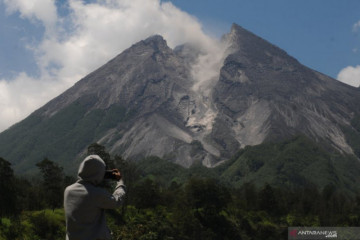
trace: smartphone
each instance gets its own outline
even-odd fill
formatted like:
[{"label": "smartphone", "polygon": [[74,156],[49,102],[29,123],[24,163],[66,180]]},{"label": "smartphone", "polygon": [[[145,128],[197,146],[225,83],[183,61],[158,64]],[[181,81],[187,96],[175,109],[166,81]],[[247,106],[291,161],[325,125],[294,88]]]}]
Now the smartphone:
[{"label": "smartphone", "polygon": [[116,176],[117,175],[113,174],[113,170],[106,170],[105,172],[104,179],[107,179],[116,180]]}]

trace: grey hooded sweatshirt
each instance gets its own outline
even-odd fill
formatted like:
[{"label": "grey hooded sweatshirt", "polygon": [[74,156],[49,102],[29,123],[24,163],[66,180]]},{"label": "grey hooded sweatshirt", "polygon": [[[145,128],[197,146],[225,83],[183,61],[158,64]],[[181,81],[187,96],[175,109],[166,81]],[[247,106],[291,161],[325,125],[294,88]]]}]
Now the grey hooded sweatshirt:
[{"label": "grey hooded sweatshirt", "polygon": [[86,157],[80,165],[78,173],[78,181],[65,189],[64,196],[64,203],[66,222],[66,227],[67,231],[66,238],[68,240],[84,240],[107,239],[111,238],[110,232],[106,224],[104,209],[113,209],[119,207],[123,201],[125,193],[125,187],[122,180],[118,181],[113,195],[103,188],[96,186],[104,180],[105,168],[105,163],[98,155],[91,155]]}]

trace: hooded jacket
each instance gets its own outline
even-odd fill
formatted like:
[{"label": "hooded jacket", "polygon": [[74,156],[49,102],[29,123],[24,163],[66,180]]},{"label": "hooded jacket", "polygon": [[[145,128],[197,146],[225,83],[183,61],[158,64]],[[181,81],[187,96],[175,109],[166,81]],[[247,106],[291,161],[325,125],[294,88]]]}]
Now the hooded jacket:
[{"label": "hooded jacket", "polygon": [[123,201],[125,193],[125,187],[122,180],[118,181],[113,195],[103,188],[97,186],[103,181],[106,167],[104,162],[98,155],[91,155],[86,157],[80,165],[78,172],[78,181],[65,189],[64,196],[64,203],[66,222],[66,227],[67,231],[66,238],[68,240],[83,240],[106,239],[110,239],[111,237],[110,232],[106,224],[104,209],[113,209],[119,207]]}]

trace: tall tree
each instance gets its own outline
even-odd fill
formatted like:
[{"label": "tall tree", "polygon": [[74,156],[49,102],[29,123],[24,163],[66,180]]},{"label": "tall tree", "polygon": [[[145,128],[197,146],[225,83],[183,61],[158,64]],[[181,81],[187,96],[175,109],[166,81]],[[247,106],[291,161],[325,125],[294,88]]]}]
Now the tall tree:
[{"label": "tall tree", "polygon": [[62,206],[63,202],[64,179],[63,168],[58,165],[47,158],[43,158],[45,159],[35,165],[40,169],[42,174],[43,180],[44,197],[48,205],[53,209]]},{"label": "tall tree", "polygon": [[15,213],[16,209],[16,191],[15,184],[14,180],[15,180],[13,171],[11,167],[11,163],[0,157],[0,216],[12,215]]},{"label": "tall tree", "polygon": [[110,154],[107,152],[106,151],[105,147],[97,143],[93,143],[88,147],[87,152],[88,155],[92,155],[92,154],[100,156],[104,161],[108,169],[112,169],[115,167],[112,159],[111,158]]},{"label": "tall tree", "polygon": [[126,206],[128,205],[128,201],[129,197],[133,194],[133,188],[134,184],[140,177],[140,173],[137,164],[133,161],[127,161],[120,156],[115,154],[114,161],[113,160],[116,169],[117,167],[120,171],[123,179],[126,185],[126,188],[127,192],[125,200],[122,206],[122,213],[125,214]]},{"label": "tall tree", "polygon": [[273,215],[275,215],[279,213],[279,206],[274,189],[271,185],[268,184],[267,183],[259,193],[258,195],[258,199],[259,209],[262,210],[263,210]]}]

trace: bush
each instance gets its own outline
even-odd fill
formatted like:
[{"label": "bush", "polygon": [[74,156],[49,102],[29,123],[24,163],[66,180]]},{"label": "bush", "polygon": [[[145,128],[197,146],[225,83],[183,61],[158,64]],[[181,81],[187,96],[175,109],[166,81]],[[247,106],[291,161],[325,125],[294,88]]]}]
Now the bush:
[{"label": "bush", "polygon": [[24,239],[33,240],[46,239],[50,239],[55,240],[59,239],[63,240],[65,237],[65,221],[64,212],[62,209],[52,210],[47,209],[45,210],[29,212],[25,212],[22,216],[21,224],[24,229],[23,234],[24,232]]}]

